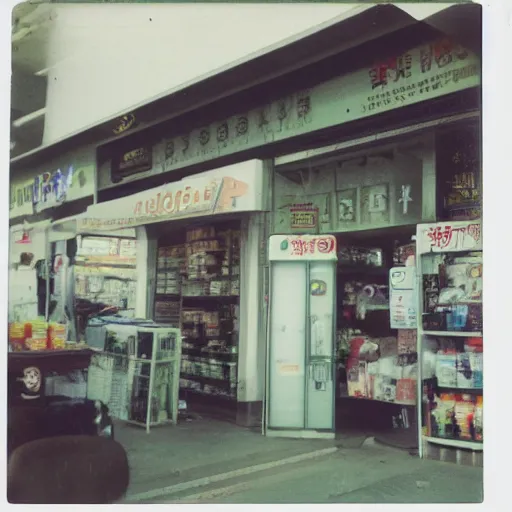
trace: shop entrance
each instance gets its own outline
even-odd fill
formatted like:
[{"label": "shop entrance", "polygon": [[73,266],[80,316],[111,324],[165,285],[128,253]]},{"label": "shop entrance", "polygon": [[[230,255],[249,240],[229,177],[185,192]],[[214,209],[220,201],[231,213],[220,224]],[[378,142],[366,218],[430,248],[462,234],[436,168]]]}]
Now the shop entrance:
[{"label": "shop entrance", "polygon": [[158,243],[151,312],[155,321],[180,328],[182,333],[182,350],[179,394],[184,415],[195,412],[212,414],[221,418],[235,420],[237,408],[238,343],[240,315],[240,252],[241,220],[223,220],[214,222],[163,223],[152,229]]},{"label": "shop entrance", "polygon": [[389,276],[391,268],[413,263],[408,258],[414,255],[414,242],[410,239],[415,233],[415,225],[354,233],[336,234],[338,256],[336,277],[337,299],[337,324],[335,345],[337,386],[335,400],[335,424],[337,432],[342,435],[361,434],[375,437],[396,446],[407,448],[417,448],[417,428],[415,403],[417,358],[415,329],[399,330],[390,328]]}]

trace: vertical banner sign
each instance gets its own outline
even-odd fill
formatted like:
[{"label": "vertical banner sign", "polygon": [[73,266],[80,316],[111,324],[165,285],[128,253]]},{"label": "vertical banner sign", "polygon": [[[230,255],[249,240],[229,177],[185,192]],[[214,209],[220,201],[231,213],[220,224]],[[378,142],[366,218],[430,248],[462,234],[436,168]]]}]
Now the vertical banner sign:
[{"label": "vertical banner sign", "polygon": [[415,293],[415,267],[393,267],[389,273],[390,305],[390,327],[393,329],[416,329],[417,321],[416,294]]}]

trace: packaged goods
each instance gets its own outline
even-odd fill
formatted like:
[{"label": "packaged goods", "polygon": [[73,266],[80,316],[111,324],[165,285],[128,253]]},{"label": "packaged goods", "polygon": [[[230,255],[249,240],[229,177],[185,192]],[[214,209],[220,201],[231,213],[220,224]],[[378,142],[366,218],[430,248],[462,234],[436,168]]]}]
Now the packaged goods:
[{"label": "packaged goods", "polygon": [[457,354],[448,354],[438,353],[436,359],[436,374],[438,381],[438,385],[442,387],[457,387]]}]

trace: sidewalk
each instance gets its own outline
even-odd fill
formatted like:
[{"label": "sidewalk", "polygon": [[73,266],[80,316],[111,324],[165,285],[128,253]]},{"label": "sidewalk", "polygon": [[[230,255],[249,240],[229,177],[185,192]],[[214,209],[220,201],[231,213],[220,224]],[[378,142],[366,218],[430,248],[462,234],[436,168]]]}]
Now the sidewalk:
[{"label": "sidewalk", "polygon": [[[228,422],[224,422],[205,417],[198,417],[190,421],[183,421],[178,424],[153,428],[149,434],[142,428],[119,422],[115,424],[116,440],[121,443],[127,452],[131,470],[130,484],[126,498],[142,493],[257,465],[275,462],[288,458],[328,449],[332,449],[343,444],[344,440],[314,440],[271,438],[262,436],[260,431],[242,428]],[[350,439],[350,443],[360,444],[364,439]]]}]

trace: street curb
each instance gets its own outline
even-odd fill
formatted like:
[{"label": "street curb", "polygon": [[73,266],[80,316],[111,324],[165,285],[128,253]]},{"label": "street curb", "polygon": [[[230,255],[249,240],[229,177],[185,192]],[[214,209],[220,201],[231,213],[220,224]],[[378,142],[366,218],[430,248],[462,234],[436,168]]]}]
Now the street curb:
[{"label": "street curb", "polygon": [[213,483],[225,481],[234,478],[272,469],[278,467],[332,454],[338,451],[338,447],[331,447],[302,454],[279,460],[243,468],[211,476],[185,482],[162,488],[126,496],[122,503],[139,502],[152,499],[206,486]]}]

